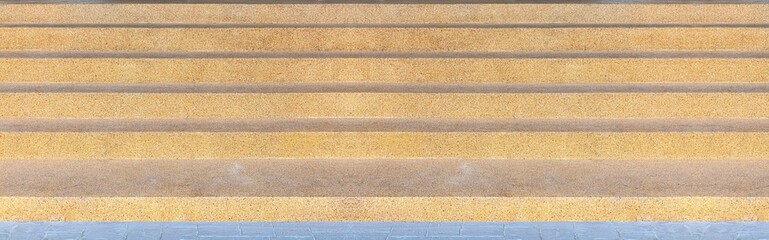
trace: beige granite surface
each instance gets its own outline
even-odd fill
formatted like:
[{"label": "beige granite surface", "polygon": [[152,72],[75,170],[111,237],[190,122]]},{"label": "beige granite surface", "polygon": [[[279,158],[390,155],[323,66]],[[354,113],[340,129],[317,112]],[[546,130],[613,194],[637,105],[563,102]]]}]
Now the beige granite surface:
[{"label": "beige granite surface", "polygon": [[281,52],[314,51],[355,52],[361,51],[376,52],[384,51],[399,52],[499,52],[522,51],[653,51],[676,50],[769,51],[769,29],[752,27],[694,27],[650,28],[624,27],[600,28],[595,27],[563,28],[402,28],[395,27],[381,28],[130,28],[76,27],[56,28],[0,27],[0,50],[11,51],[182,51],[213,52],[249,52],[270,51]]},{"label": "beige granite surface", "polygon": [[444,159],[435,159],[183,159],[179,160],[159,159],[80,160],[76,159],[46,160],[40,159],[0,160],[0,196],[33,197],[469,197],[678,197],[685,196],[768,197],[769,191],[769,166],[763,159],[723,159],[703,160],[681,159],[612,159],[608,160],[512,159]]},{"label": "beige granite surface", "polygon": [[186,4],[21,4],[0,5],[0,24],[103,24],[154,23],[175,24],[184,23],[207,24],[227,23],[248,24],[554,24],[658,24],[663,23],[688,24],[769,24],[769,5],[763,4],[558,4],[400,4]]},{"label": "beige granite surface", "polygon": [[0,109],[0,118],[15,119],[21,118],[106,119],[237,119],[270,118],[446,118],[473,119],[506,118],[525,119],[587,119],[606,118],[610,119],[655,118],[769,118],[769,94],[765,93],[509,93],[321,93],[276,93],[272,94],[226,93],[209,94],[199,93],[0,93],[0,100],[5,106]]},{"label": "beige granite surface", "polygon": [[769,199],[764,197],[579,197],[516,197],[510,198],[488,197],[227,197],[201,198],[179,197],[68,197],[53,198],[45,197],[0,197],[0,218],[9,221],[769,221]]},{"label": "beige granite surface", "polygon": [[0,52],[0,82],[7,83],[225,83],[257,84],[262,83],[323,83],[350,82],[393,83],[633,83],[769,83],[769,59],[763,58],[736,59],[732,58],[690,58],[680,59],[660,58],[654,59],[634,58],[559,58],[535,59],[515,58],[507,59],[473,58],[438,58],[434,59],[394,58],[272,58],[250,59],[246,58],[190,59],[160,59],[98,58],[94,59],[72,58],[33,59],[3,58]]},{"label": "beige granite surface", "polygon": [[535,132],[485,133],[355,132],[322,133],[314,132],[258,133],[181,133],[159,132],[139,133],[123,132],[65,133],[0,133],[0,161],[6,159],[70,159],[74,162],[90,159],[228,159],[382,159],[507,159],[597,159],[607,160],[638,159],[683,159],[702,160],[729,159],[769,159],[769,133],[700,133],[694,132],[674,133],[575,133]]}]

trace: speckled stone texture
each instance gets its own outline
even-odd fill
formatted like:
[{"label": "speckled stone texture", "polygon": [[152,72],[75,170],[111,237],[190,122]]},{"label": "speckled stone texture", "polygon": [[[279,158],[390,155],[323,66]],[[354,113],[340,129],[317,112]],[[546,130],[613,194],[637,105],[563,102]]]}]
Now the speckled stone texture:
[{"label": "speckled stone texture", "polygon": [[[750,4],[120,4],[0,4],[0,221],[651,221],[769,221],[769,73],[769,4]],[[560,235],[556,224],[538,230],[541,236],[577,237],[577,233]],[[444,228],[433,232],[448,234],[456,229]]]},{"label": "speckled stone texture", "polygon": [[0,5],[0,24],[108,24],[149,23],[178,24],[182,23],[211,24],[235,23],[242,24],[445,24],[449,23],[482,24],[764,24],[769,23],[769,6],[762,4],[747,5],[743,4],[538,4],[433,4],[426,5],[414,4],[316,4],[312,5],[292,4],[275,5],[271,4],[176,4],[172,5],[158,4],[96,4],[92,5],[42,4]]},{"label": "speckled stone texture", "polygon": [[[0,52],[0,81],[7,83],[151,83],[159,84],[192,83],[232,83],[249,84],[272,83],[351,83],[358,82],[381,83],[436,83],[451,84],[474,83],[549,83],[692,83],[769,83],[769,75],[765,72],[769,67],[768,58],[757,56],[746,58],[706,58],[698,57],[679,59],[663,58],[633,58],[632,54],[621,58],[564,58],[568,56],[555,55],[551,58],[412,58],[377,58],[372,56],[365,58],[302,58],[298,55],[285,58],[237,58],[190,59],[128,58],[124,55],[106,56],[99,58],[78,58],[77,54],[63,55],[69,58],[37,59],[12,58]],[[646,53],[634,54],[642,56]]]}]

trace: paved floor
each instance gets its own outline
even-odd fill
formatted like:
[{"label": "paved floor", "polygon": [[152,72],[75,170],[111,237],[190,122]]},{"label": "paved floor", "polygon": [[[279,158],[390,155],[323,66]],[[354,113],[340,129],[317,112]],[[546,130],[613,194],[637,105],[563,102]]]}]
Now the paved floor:
[{"label": "paved floor", "polygon": [[0,222],[0,240],[68,239],[188,239],[209,240],[284,239],[288,240],[311,239],[414,239],[525,239],[557,240],[564,239],[673,239],[678,240],[735,239],[748,240],[769,239],[769,223],[343,223],[327,222],[305,223],[73,223],[51,222]]}]

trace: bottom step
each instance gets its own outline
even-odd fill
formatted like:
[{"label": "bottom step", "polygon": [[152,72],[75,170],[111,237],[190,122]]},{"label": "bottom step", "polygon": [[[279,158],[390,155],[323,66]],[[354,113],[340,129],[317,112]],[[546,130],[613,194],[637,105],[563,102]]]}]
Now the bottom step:
[{"label": "bottom step", "polygon": [[0,202],[0,219],[8,221],[769,221],[769,197],[624,197],[490,197],[1,197]]}]

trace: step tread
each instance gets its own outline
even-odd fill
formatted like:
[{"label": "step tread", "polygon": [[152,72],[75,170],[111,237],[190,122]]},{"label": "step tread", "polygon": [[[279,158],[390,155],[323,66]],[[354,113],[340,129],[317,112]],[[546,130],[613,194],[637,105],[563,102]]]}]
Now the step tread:
[{"label": "step tread", "polygon": [[238,119],[271,118],[442,118],[469,119],[509,118],[520,119],[583,119],[610,118],[614,119],[653,118],[693,119],[702,118],[767,118],[769,114],[769,94],[763,93],[493,93],[323,93],[276,93],[272,94],[226,93],[209,94],[199,93],[0,93],[0,101],[7,105],[0,109],[0,118],[125,119]]},{"label": "step tread", "polygon": [[462,159],[561,159],[565,160],[582,159],[609,160],[636,159],[681,159],[704,160],[727,159],[769,159],[769,134],[765,132],[756,133],[734,132],[629,132],[622,133],[602,132],[465,132],[443,133],[417,132],[272,132],[268,133],[179,132],[57,132],[50,133],[29,132],[1,132],[0,137],[0,159],[73,159],[73,161],[95,159],[267,159],[271,158],[294,159],[434,159],[439,158]]},{"label": "step tread", "polygon": [[363,197],[359,198],[341,197],[215,197],[211,198],[189,197],[63,197],[57,198],[35,197],[0,197],[0,219],[39,221],[277,221],[285,222],[308,221],[527,221],[531,222],[554,221],[717,221],[766,221],[769,217],[769,212],[765,211],[769,198],[763,197],[600,197],[561,198],[555,197],[527,197],[507,198],[485,197]]},{"label": "step tread", "polygon": [[226,23],[259,24],[422,24],[468,23],[481,24],[539,24],[562,23],[585,24],[645,24],[666,23],[689,24],[721,24],[725,23],[748,24],[769,24],[769,4],[574,4],[549,4],[545,3],[531,4],[373,4],[190,4],[129,4],[8,4],[0,5],[0,24],[68,24],[97,23],[101,24],[130,23],[202,23],[209,24]]},{"label": "step tread", "polygon": [[641,51],[686,50],[764,51],[769,50],[769,28],[542,28],[233,28],[217,29],[195,28],[6,28],[0,27],[0,50],[11,51],[33,50],[40,51],[216,51],[239,52],[270,51],[282,52],[303,51],[335,51],[344,52],[367,51],[439,52],[495,52],[518,51]]},{"label": "step tread", "polygon": [[392,83],[548,83],[556,84],[575,83],[768,83],[769,58],[730,59],[726,58],[655,59],[615,58],[596,58],[498,59],[437,58],[433,59],[329,58],[308,59],[302,58],[278,58],[264,59],[230,58],[201,59],[103,58],[29,59],[3,58],[0,53],[0,83],[139,83],[143,84],[162,83],[170,84],[199,83],[258,84],[324,83],[347,82]]}]

